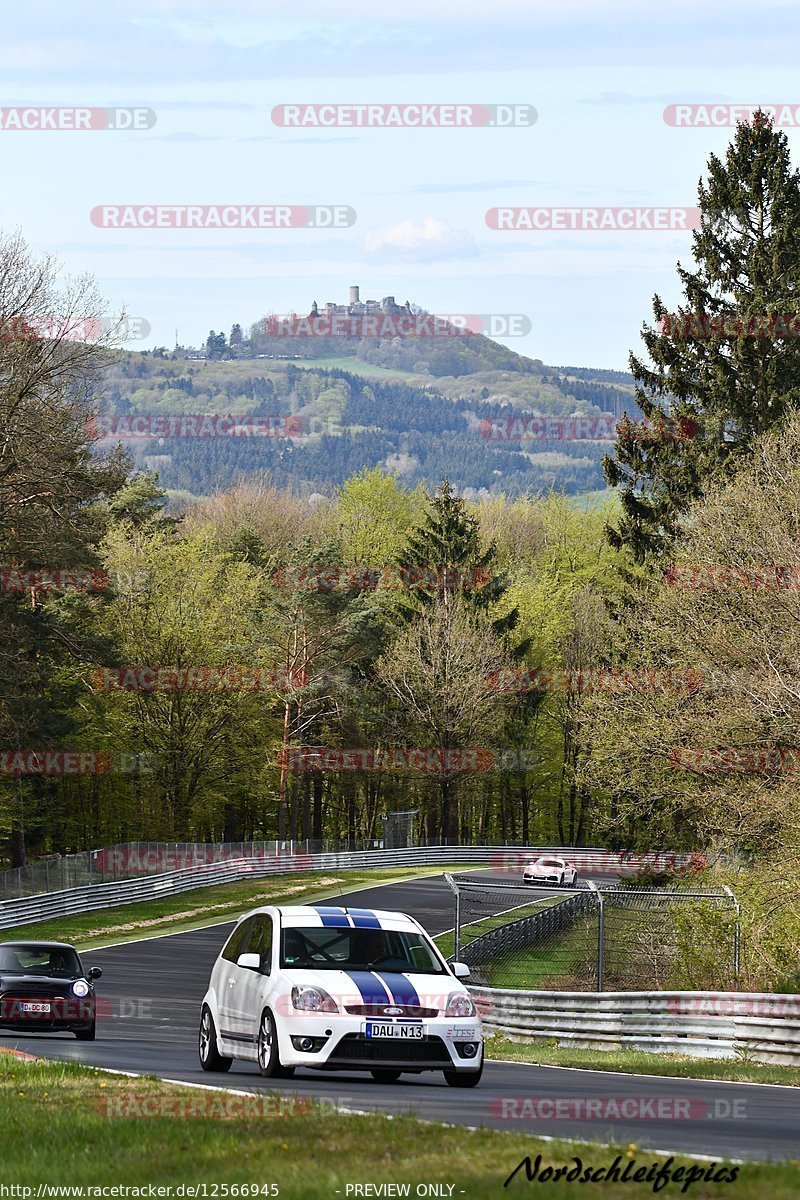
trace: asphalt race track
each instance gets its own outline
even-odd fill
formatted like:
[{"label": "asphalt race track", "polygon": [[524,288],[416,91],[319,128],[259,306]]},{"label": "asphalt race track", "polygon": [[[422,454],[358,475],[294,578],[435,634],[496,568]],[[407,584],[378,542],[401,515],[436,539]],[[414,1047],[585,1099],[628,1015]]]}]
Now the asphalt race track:
[{"label": "asphalt race track", "polygon": [[[481,1083],[476,1088],[453,1092],[437,1072],[405,1077],[391,1086],[375,1083],[368,1074],[338,1072],[327,1075],[300,1069],[290,1081],[263,1080],[254,1063],[235,1063],[227,1075],[206,1074],[199,1067],[196,1044],[200,1005],[213,963],[233,924],[225,924],[89,952],[92,962],[105,970],[97,989],[102,1008],[110,1010],[99,1022],[96,1042],[79,1044],[72,1035],[56,1034],[25,1038],[0,1029],[0,1046],[85,1064],[156,1075],[175,1080],[255,1092],[280,1091],[324,1100],[352,1110],[412,1114],[423,1119],[521,1132],[697,1154],[709,1157],[762,1160],[796,1159],[800,1145],[800,1095],[797,1089],[619,1074],[487,1061]],[[442,875],[344,893],[360,906],[408,911],[434,935],[452,927],[453,897]],[[568,1116],[550,1119],[547,1114],[525,1115],[524,1101],[621,1101],[635,1097],[644,1103],[633,1118],[588,1119],[578,1106]],[[657,1102],[668,1106],[669,1117],[658,1117]],[[470,872],[490,882],[490,871]]]}]

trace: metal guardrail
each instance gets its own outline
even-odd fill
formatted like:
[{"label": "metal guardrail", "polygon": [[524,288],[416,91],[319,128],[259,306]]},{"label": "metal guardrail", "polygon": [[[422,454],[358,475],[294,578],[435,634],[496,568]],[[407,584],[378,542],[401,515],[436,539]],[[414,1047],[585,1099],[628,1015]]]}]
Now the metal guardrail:
[{"label": "metal guardrail", "polygon": [[[544,851],[566,853],[584,869],[588,860],[594,869],[632,874],[652,859],[652,855],[622,855],[597,849],[561,850],[551,847],[507,847],[427,846],[393,850],[346,851],[307,854],[244,855],[185,869],[107,883],[98,883],[0,902],[0,930],[11,929],[50,919],[160,898],[166,894],[175,894],[221,883],[307,871],[383,868],[428,865],[455,865],[492,866],[502,873],[516,871],[518,864]],[[689,860],[690,855],[677,855],[677,860]]]},{"label": "metal guardrail", "polygon": [[470,986],[487,1031],[498,1031],[516,1040],[557,1039],[559,1048],[628,1049],[661,1053],[675,1053],[701,1058],[746,1058],[759,1063],[800,1065],[800,995],[709,992],[611,992],[601,993],[504,990]]},{"label": "metal guardrail", "polygon": [[[388,849],[383,842],[344,846],[322,841],[262,841],[253,842],[193,843],[135,841],[63,856],[50,856],[22,867],[0,871],[0,901],[38,894],[121,881],[248,858],[260,858],[271,855],[286,855]],[[533,854],[549,852],[567,854],[583,872],[611,862],[608,851],[587,848],[506,846],[483,848],[502,852],[496,864],[503,872],[520,873],[525,860]],[[659,851],[648,854],[621,853],[612,857],[621,873],[630,873],[631,863],[638,863],[649,872],[705,864],[704,856]],[[438,847],[441,843],[419,844],[415,848]],[[395,844],[392,849],[406,848]]]}]

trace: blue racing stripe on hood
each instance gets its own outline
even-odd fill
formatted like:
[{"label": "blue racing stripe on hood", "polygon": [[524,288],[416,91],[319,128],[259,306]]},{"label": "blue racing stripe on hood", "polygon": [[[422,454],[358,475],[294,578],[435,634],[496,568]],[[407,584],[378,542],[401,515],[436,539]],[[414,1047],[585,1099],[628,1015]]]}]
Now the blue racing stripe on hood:
[{"label": "blue racing stripe on hood", "polygon": [[394,1004],[420,1006],[420,999],[414,987],[406,977],[398,973],[375,972],[391,992]]},{"label": "blue racing stripe on hood", "polygon": [[386,1005],[393,999],[379,977],[369,971],[345,971],[344,973],[355,982],[362,997],[363,1002],[368,1005]]}]

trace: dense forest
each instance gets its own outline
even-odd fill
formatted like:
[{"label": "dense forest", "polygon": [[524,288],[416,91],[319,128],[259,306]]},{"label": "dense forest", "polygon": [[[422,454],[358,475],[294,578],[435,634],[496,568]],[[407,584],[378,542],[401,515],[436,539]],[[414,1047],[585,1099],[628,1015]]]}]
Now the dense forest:
[{"label": "dense forest", "polygon": [[296,435],[290,438],[150,438],[127,442],[138,466],[156,467],[165,490],[200,497],[266,471],[277,486],[292,488],[304,495],[317,491],[332,498],[336,488],[357,471],[379,467],[401,476],[405,484],[433,489],[446,473],[461,494],[518,495],[555,489],[573,496],[603,488],[601,457],[611,449],[611,440],[527,439],[489,441],[482,433],[481,422],[526,413],[566,416],[577,413],[641,416],[632,392],[596,383],[537,375],[535,405],[495,373],[461,380],[461,395],[448,395],[417,377],[370,376],[331,366],[301,368],[293,363],[269,364],[253,359],[197,363],[133,354],[109,371],[103,412],[111,414],[213,413],[297,418]]}]

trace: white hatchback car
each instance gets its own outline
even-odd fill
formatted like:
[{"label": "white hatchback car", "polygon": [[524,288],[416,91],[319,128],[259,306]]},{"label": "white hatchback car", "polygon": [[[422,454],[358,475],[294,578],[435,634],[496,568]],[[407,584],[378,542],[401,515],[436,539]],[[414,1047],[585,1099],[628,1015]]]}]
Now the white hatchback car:
[{"label": "white hatchback car", "polygon": [[565,886],[574,886],[577,880],[577,871],[574,865],[562,857],[554,856],[542,856],[531,862],[526,864],[523,871],[523,882],[530,884],[550,883]]},{"label": "white hatchback car", "polygon": [[441,1070],[448,1085],[468,1088],[479,1082],[483,1066],[483,1034],[475,1003],[461,980],[469,974],[469,967],[458,962],[448,965],[422,927],[412,917],[400,913],[322,905],[263,907],[242,916],[217,959],[202,1006],[199,1036],[200,1063],[205,1071],[227,1071],[234,1059],[256,1061],[263,1076],[288,1077],[300,1066],[326,1070],[369,1071],[378,1082],[393,1082],[402,1074]]}]

